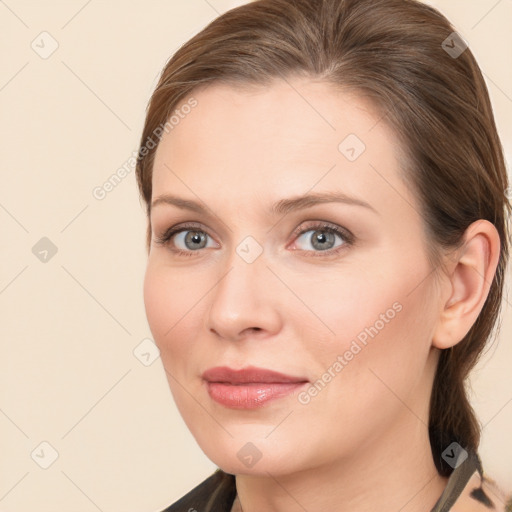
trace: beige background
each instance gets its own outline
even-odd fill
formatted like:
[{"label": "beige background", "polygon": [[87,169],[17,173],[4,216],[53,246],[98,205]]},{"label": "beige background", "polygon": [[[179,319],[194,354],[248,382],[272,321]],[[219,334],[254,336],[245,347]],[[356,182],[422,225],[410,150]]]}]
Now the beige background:
[{"label": "beige background", "polygon": [[[0,341],[0,511],[159,512],[209,475],[217,467],[203,455],[177,412],[159,359],[148,365],[145,345],[135,348],[151,334],[145,317],[142,289],[145,261],[145,220],[130,160],[138,146],[146,105],[161,69],[174,50],[219,14],[244,1],[208,0],[131,2],[90,0],[54,1],[5,0],[0,2],[1,65],[0,74],[1,150],[0,227]],[[448,0],[431,2],[450,18],[474,51],[487,79],[509,165],[512,157],[512,0]],[[512,307],[508,298],[503,310],[503,328],[499,342],[488,351],[473,378],[473,403],[485,427],[480,451],[487,470],[502,486],[512,489]],[[131,171],[104,199],[98,200],[91,193],[124,164]],[[58,250],[43,263],[33,252],[48,250],[46,236]]]}]

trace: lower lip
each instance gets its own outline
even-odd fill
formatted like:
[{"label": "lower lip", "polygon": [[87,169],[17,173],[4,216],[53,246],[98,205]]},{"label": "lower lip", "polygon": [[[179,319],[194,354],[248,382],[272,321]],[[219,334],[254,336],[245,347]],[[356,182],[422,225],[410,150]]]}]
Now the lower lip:
[{"label": "lower lip", "polygon": [[270,401],[290,395],[295,391],[308,384],[308,382],[286,383],[256,383],[236,385],[232,384],[211,382],[207,382],[207,387],[210,397],[217,402],[227,407],[238,409],[252,409],[260,407]]}]

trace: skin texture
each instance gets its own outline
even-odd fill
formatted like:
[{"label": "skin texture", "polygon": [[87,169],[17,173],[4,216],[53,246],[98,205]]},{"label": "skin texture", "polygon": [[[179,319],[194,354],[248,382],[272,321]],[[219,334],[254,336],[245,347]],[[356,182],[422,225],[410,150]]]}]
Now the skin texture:
[{"label": "skin texture", "polygon": [[[478,316],[487,295],[499,254],[499,237],[492,223],[480,220],[468,228],[466,247],[448,258],[449,273],[435,280],[426,256],[427,244],[418,202],[399,177],[398,140],[367,100],[322,82],[300,79],[276,82],[271,87],[237,88],[217,83],[193,92],[198,104],[159,144],[154,164],[152,200],[166,193],[201,202],[209,211],[208,216],[162,203],[151,211],[152,239],[172,226],[192,221],[207,238],[199,250],[182,232],[162,246],[152,240],[144,285],[146,313],[177,408],[204,453],[225,471],[236,475],[237,490],[244,512],[268,511],[371,510],[412,512],[430,510],[447,484],[435,471],[428,438],[428,404],[439,351],[460,341]],[[209,367],[225,365],[238,369],[250,364],[317,381],[349,348],[358,335],[381,319],[396,304],[402,307],[362,348],[306,405],[300,402],[296,393],[251,410],[230,409],[211,400],[200,374]],[[269,209],[275,201],[308,193],[340,191],[368,202],[376,211],[356,205],[327,203],[273,216]],[[337,234],[326,243],[324,252],[311,242],[321,221],[347,229],[355,238],[352,246]],[[366,149],[354,162],[347,159],[337,146],[351,133],[364,142]],[[236,250],[248,235],[255,239],[263,252],[250,264]],[[236,455],[250,441],[262,456],[251,468]],[[172,247],[188,252],[191,256],[175,254]],[[294,229],[302,227],[306,233],[294,235]]]}]

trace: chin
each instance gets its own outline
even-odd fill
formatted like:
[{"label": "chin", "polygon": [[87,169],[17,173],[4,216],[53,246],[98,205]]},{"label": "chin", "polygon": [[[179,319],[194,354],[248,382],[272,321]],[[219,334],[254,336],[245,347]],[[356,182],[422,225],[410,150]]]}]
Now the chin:
[{"label": "chin", "polygon": [[272,440],[256,436],[238,436],[230,437],[226,435],[223,440],[216,439],[198,443],[201,449],[210,460],[225,472],[232,474],[256,475],[266,476],[270,475],[288,474],[297,471],[299,462],[296,458],[297,454],[294,448],[289,454],[284,450],[285,446],[283,438]]},{"label": "chin", "polygon": [[227,459],[229,458],[224,457],[220,459],[209,459],[226,473],[237,475],[269,476],[269,474],[274,475],[287,474],[293,472],[293,468],[280,467],[273,458],[265,460],[261,459],[251,467],[248,466],[242,462],[236,457]]}]

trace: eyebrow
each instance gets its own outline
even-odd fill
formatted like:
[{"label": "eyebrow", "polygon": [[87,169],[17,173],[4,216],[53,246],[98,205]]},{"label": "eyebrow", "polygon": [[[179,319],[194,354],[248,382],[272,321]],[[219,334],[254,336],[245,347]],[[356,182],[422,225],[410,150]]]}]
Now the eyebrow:
[{"label": "eyebrow", "polygon": [[[324,192],[322,193],[313,193],[305,195],[282,199],[273,204],[270,211],[272,215],[285,215],[293,211],[307,208],[319,204],[330,203],[334,202],[363,207],[368,209],[379,215],[375,208],[368,203],[358,198],[350,196],[340,192]],[[190,199],[185,199],[169,194],[164,194],[157,197],[151,204],[151,208],[163,204],[173,205],[179,208],[189,210],[198,213],[208,215],[207,208],[198,202]]]}]

